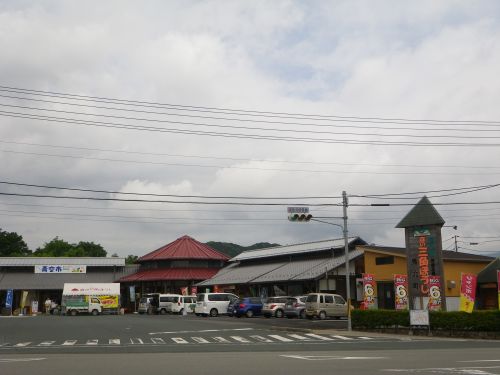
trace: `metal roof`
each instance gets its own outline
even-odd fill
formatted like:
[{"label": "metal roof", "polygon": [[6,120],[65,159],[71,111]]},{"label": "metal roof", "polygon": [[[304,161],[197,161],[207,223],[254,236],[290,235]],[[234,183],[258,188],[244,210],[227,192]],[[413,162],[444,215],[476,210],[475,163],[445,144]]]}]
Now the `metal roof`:
[{"label": "metal roof", "polygon": [[203,280],[208,279],[217,273],[218,269],[212,268],[167,268],[163,269],[150,269],[139,271],[138,272],[124,277],[117,281],[121,282],[155,281],[188,280]]},{"label": "metal roof", "polygon": [[116,266],[121,267],[125,266],[125,258],[111,257],[0,257],[0,267],[22,267],[42,265],[81,265],[92,266],[109,267]]},{"label": "metal roof", "polygon": [[[488,262],[493,260],[494,258],[489,256],[477,254],[473,254],[461,252],[457,252],[449,250],[442,250],[442,256],[443,260],[448,261],[480,262]],[[407,252],[406,248],[392,247],[369,245],[361,245],[356,247],[362,250],[384,253],[387,253],[405,257],[407,256]]]},{"label": "metal roof", "polygon": [[227,261],[230,257],[213,249],[209,246],[198,241],[186,235],[185,235],[170,243],[139,258],[138,262],[160,260],[183,259],[197,259],[220,260]]},{"label": "metal roof", "polygon": [[[327,250],[334,248],[344,248],[344,238],[338,238],[340,239],[335,239],[312,242],[290,245],[246,251],[229,260],[232,262],[253,259],[257,259],[264,258],[287,255],[304,254]],[[361,239],[358,237],[351,237],[348,239],[349,243]]]},{"label": "metal roof", "polygon": [[[293,260],[285,262],[277,262],[246,266],[244,265],[226,267],[211,279],[198,284],[199,286],[210,285],[225,285],[234,284],[257,283],[276,282],[283,281],[316,279],[327,271],[329,272],[344,266],[345,257],[343,255],[334,258],[327,256],[321,258],[305,260]],[[349,259],[351,260],[363,254],[363,250],[354,250],[349,253]],[[345,274],[345,270],[340,270],[339,274]],[[226,269],[231,267],[230,272]]]}]

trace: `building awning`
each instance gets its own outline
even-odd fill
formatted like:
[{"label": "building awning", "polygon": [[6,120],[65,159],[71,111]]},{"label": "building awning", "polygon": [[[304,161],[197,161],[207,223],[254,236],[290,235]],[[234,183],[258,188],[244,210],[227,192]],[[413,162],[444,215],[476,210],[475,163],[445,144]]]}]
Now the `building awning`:
[{"label": "building awning", "polygon": [[61,290],[62,292],[65,283],[111,283],[115,282],[117,277],[122,276],[122,273],[117,275],[112,272],[95,272],[83,274],[39,274],[23,272],[10,272],[8,273],[0,274],[0,290],[6,290],[10,289],[17,290]]},{"label": "building awning", "polygon": [[[228,270],[229,267],[224,268],[215,276],[198,284],[200,286],[257,283],[299,281],[316,279],[328,272],[337,270],[339,275],[345,275],[345,258],[343,255],[334,258],[330,257],[324,257],[306,260],[295,260],[252,265],[233,266]],[[349,253],[349,259],[352,260],[362,255],[363,250],[354,250]],[[344,269],[339,268],[344,267]]]},{"label": "building awning", "polygon": [[219,270],[218,268],[168,268],[166,269],[153,269],[143,270],[133,274],[124,277],[117,281],[121,282],[155,281],[191,280],[205,280],[214,276]]}]

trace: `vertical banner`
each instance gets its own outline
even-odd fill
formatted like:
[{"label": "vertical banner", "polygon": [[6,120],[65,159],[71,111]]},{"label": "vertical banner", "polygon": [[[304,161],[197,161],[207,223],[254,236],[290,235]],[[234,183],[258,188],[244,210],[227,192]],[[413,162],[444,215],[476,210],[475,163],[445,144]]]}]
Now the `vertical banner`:
[{"label": "vertical banner", "polygon": [[188,287],[181,287],[181,295],[186,296],[188,293]]},{"label": "vertical banner", "polygon": [[500,311],[500,270],[497,270],[497,279],[498,295],[498,305]]},{"label": "vertical banner", "polygon": [[432,275],[434,276],[428,276],[429,293],[428,310],[433,311],[441,310],[442,303],[441,288],[441,281],[439,276]]},{"label": "vertical banner", "polygon": [[191,295],[196,295],[197,293],[197,288],[198,287],[194,286],[192,287],[191,288]]},{"label": "vertical banner", "polygon": [[375,279],[373,274],[363,274],[363,282],[364,304],[365,308],[370,309],[375,307]]},{"label": "vertical banner", "polygon": [[213,288],[214,293],[219,293],[220,291],[220,289],[218,285],[214,285]]},{"label": "vertical banner", "polygon": [[130,286],[129,288],[129,292],[130,302],[134,303],[136,301],[135,284],[134,286]]},{"label": "vertical banner", "polygon": [[8,289],[7,292],[5,306],[8,309],[12,309],[13,301],[13,291],[12,289]]},{"label": "vertical banner", "polygon": [[470,274],[462,273],[461,278],[460,306],[460,311],[464,311],[470,313],[472,312],[474,305],[476,289],[476,284],[477,278],[475,274]]},{"label": "vertical banner", "polygon": [[22,291],[21,303],[20,305],[21,309],[24,309],[25,305],[26,307],[26,302],[28,294],[28,291]]},{"label": "vertical banner", "polygon": [[427,239],[427,236],[418,236],[418,259],[419,271],[420,287],[420,291],[423,296],[428,295],[429,289],[429,263]]},{"label": "vertical banner", "polygon": [[395,274],[394,276],[395,298],[395,310],[408,310],[408,279],[407,275]]}]

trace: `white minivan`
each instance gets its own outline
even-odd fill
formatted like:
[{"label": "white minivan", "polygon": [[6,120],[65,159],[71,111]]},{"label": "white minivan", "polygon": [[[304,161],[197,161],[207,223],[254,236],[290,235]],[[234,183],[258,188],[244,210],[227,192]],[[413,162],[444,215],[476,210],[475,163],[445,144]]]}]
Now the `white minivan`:
[{"label": "white minivan", "polygon": [[175,294],[160,294],[154,296],[152,302],[151,300],[151,305],[156,309],[156,313],[163,314],[161,315],[168,313],[166,312],[171,311],[171,307],[174,302],[179,295]]},{"label": "white minivan", "polygon": [[208,316],[209,315],[214,317],[220,314],[227,314],[227,311],[229,303],[239,298],[239,297],[233,294],[229,293],[201,293],[197,295],[197,300],[195,310],[196,315]]},{"label": "white minivan", "polygon": [[172,297],[172,302],[167,308],[167,312],[172,313],[181,314],[181,316],[184,312],[193,312],[196,305],[196,296],[190,296],[178,295]]}]

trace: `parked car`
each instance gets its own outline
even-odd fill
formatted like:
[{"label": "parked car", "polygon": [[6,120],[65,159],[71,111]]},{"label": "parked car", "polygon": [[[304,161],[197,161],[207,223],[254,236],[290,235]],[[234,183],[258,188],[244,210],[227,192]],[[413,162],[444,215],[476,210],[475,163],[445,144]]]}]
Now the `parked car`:
[{"label": "parked car", "polygon": [[233,294],[229,293],[201,293],[197,295],[197,300],[195,310],[196,315],[208,316],[209,315],[214,317],[220,314],[227,314],[228,306],[230,302],[239,298],[239,297]]},{"label": "parked car", "polygon": [[139,314],[143,314],[147,313],[148,314],[152,314],[153,312],[153,308],[151,304],[152,298],[153,300],[153,295],[144,295],[146,296],[140,298],[139,302],[138,311]]},{"label": "parked car", "polygon": [[245,316],[249,318],[261,314],[263,305],[260,297],[247,297],[245,298],[236,300],[234,303],[232,303],[228,309],[228,314],[233,315],[237,317]]},{"label": "parked car", "polygon": [[348,307],[346,302],[341,295],[334,294],[316,293],[312,293],[307,296],[306,303],[306,317],[309,319],[316,317],[320,319],[324,319],[327,317],[333,317],[338,318],[343,317],[347,317],[348,313]]},{"label": "parked car", "polygon": [[284,313],[287,318],[292,318],[297,317],[295,318],[305,319],[305,303],[308,296],[297,296],[295,297],[289,297],[285,305]]},{"label": "parked car", "polygon": [[178,295],[171,298],[172,302],[167,308],[167,312],[172,313],[183,314],[185,310],[187,314],[187,312],[193,312],[196,305],[196,296],[190,296]]},{"label": "parked car", "polygon": [[262,309],[262,313],[265,317],[269,318],[273,316],[277,318],[282,318],[284,315],[284,311],[285,305],[289,297],[287,296],[280,297],[272,297],[268,298],[264,304]]},{"label": "parked car", "polygon": [[171,311],[171,305],[176,301],[177,301],[178,294],[159,294],[154,296],[151,302],[151,304],[154,308],[154,312],[157,313],[164,315],[165,314],[169,311]]}]

